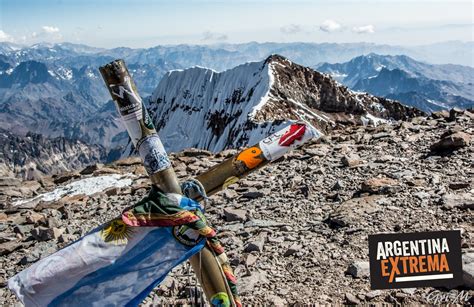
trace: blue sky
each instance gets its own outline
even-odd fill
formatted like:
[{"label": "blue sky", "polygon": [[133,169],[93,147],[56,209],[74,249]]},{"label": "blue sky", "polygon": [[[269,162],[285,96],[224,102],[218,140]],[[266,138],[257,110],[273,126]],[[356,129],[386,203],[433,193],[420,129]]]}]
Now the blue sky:
[{"label": "blue sky", "polygon": [[24,44],[67,41],[101,47],[148,47],[160,44],[177,44],[181,43],[206,44],[258,41],[290,42],[295,41],[320,42],[357,42],[362,41],[406,45],[424,44],[449,40],[473,41],[473,1],[455,1],[368,0],[362,1],[349,0],[281,1],[275,0],[251,1],[241,0],[201,1],[127,0],[0,0],[0,41],[9,41]]}]

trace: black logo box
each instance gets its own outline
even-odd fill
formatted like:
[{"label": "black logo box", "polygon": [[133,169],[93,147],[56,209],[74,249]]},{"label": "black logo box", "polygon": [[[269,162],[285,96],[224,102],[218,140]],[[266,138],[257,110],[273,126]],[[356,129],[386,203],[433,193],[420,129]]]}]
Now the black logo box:
[{"label": "black logo box", "polygon": [[[462,271],[461,248],[461,237],[459,229],[451,231],[420,232],[412,233],[397,233],[368,235],[369,246],[370,272],[371,289],[388,289],[401,288],[424,287],[446,287],[451,288],[462,284]],[[382,277],[381,261],[377,259],[377,250],[378,242],[395,241],[409,241],[427,239],[435,239],[437,238],[446,238],[449,246],[449,251],[446,255],[448,262],[450,271],[453,275],[453,278],[445,279],[423,280],[413,281],[395,282],[389,283],[389,277]],[[404,275],[402,270],[399,272],[403,275],[397,275],[398,277],[415,276],[427,276],[447,273],[432,272],[424,273],[417,273],[408,275]],[[389,265],[389,273],[392,267]]]}]

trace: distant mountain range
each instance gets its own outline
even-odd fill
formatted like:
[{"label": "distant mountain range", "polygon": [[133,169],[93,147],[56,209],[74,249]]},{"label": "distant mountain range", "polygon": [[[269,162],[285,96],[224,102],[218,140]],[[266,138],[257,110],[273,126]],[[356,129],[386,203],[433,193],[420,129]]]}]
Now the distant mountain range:
[{"label": "distant mountain range", "polygon": [[[29,132],[40,134],[45,138],[62,138],[104,148],[107,159],[117,157],[127,144],[128,138],[98,72],[98,67],[117,58],[125,60],[142,96],[152,102],[151,109],[157,112],[155,116],[158,125],[167,134],[171,135],[170,126],[162,121],[171,114],[162,115],[156,101],[173,96],[180,100],[182,95],[191,95],[198,106],[190,106],[190,110],[210,107],[203,97],[233,102],[234,110],[214,106],[208,111],[217,113],[194,119],[202,121],[201,126],[212,116],[217,121],[213,130],[220,131],[238,118],[239,125],[253,125],[245,118],[258,102],[248,91],[253,88],[263,90],[266,86],[273,91],[272,97],[278,100],[274,106],[281,112],[272,114],[279,120],[290,118],[328,116],[326,125],[347,121],[348,117],[339,115],[333,118],[325,112],[356,114],[354,122],[360,121],[365,113],[384,118],[393,117],[392,113],[375,114],[365,107],[364,111],[354,104],[352,109],[325,109],[326,104],[319,105],[326,89],[342,91],[335,101],[343,104],[359,97],[374,97],[369,95],[353,93],[336,86],[326,87],[318,83],[331,79],[321,77],[307,68],[295,69],[289,68],[277,78],[289,78],[282,88],[271,86],[266,82],[254,83],[263,73],[257,69],[232,69],[244,63],[251,66],[264,65],[262,60],[273,54],[280,54],[290,62],[305,66],[316,67],[353,89],[401,101],[427,111],[454,106],[471,107],[473,77],[472,68],[458,65],[433,65],[418,61],[430,59],[434,62],[441,62],[450,57],[454,63],[473,65],[472,58],[463,56],[472,53],[473,43],[452,42],[437,45],[437,49],[430,50],[427,46],[417,47],[404,47],[363,43],[340,44],[284,43],[250,43],[242,44],[224,44],[209,46],[175,45],[142,49],[122,48],[106,49],[68,43],[54,44],[38,44],[27,47],[0,42],[0,120],[4,129],[13,134],[23,137]],[[235,144],[227,140],[207,140],[209,145],[204,147],[215,150],[229,146],[241,146],[248,135],[243,134]],[[190,87],[181,79],[171,82],[171,78],[184,76],[189,79],[192,74],[196,74],[196,84],[203,86],[200,100],[197,88]],[[305,79],[305,84],[293,83],[292,78],[299,79],[295,74],[303,73],[316,79],[311,82]],[[232,83],[232,88],[228,83],[208,84],[202,81],[210,75],[220,80],[227,80]],[[256,125],[273,120],[264,112]],[[240,101],[244,97],[249,100],[242,104],[234,103],[235,98]],[[406,56],[395,56],[397,53],[413,56],[416,61]],[[371,52],[395,55],[377,56]],[[241,71],[243,75],[235,76],[235,70]],[[291,86],[296,89],[292,92],[284,86]],[[197,145],[190,141],[184,144],[191,146]],[[287,96],[301,106],[289,100],[284,103]],[[306,109],[305,103],[311,103],[310,109]],[[345,61],[350,62],[339,64],[327,64]],[[180,106],[185,102],[176,99]],[[173,147],[170,139],[166,145]],[[182,92],[185,87],[190,92]],[[359,63],[358,57],[365,60]],[[381,58],[373,63],[375,57]],[[242,109],[243,105],[251,109]]]},{"label": "distant mountain range", "polygon": [[418,61],[403,55],[395,56],[370,54],[354,58],[347,62],[335,64],[324,63],[316,66],[316,70],[330,74],[335,79],[354,90],[368,92],[372,94],[397,100],[425,111],[430,112],[454,107],[469,108],[474,107],[474,68],[465,66],[449,64],[441,65],[433,65]]}]

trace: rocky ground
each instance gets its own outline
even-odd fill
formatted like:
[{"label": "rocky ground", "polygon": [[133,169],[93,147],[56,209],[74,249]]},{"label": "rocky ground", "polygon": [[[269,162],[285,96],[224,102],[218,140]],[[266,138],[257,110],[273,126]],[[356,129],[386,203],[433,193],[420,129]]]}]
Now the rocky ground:
[{"label": "rocky ground", "polygon": [[[474,167],[474,114],[467,111],[440,112],[428,118],[418,117],[409,121],[370,127],[350,127],[340,130],[287,155],[284,160],[266,167],[212,197],[207,206],[207,216],[217,230],[236,272],[244,305],[277,305],[389,303],[394,304],[426,304],[426,295],[437,289],[447,294],[447,289],[422,288],[397,290],[371,290],[368,277],[368,235],[383,232],[407,232],[452,229],[461,229],[465,277],[465,285],[455,290],[468,290],[473,297],[474,235],[473,217],[474,197],[473,181]],[[149,182],[138,159],[130,158],[108,166],[96,165],[81,171],[35,181],[23,182],[10,178],[0,178],[0,304],[13,305],[18,301],[6,287],[7,279],[22,269],[78,238],[89,230],[115,216],[125,207],[137,201],[146,194]],[[15,199],[30,197],[74,181],[107,174],[116,174],[131,179],[131,184],[122,188],[112,187],[92,195],[65,195],[57,201],[33,201],[14,206]],[[190,304],[195,281],[185,263],[176,269],[145,301],[143,305],[176,304]],[[201,150],[188,150],[172,156],[176,171],[181,179],[197,174],[234,153],[230,150],[216,156]]]}]

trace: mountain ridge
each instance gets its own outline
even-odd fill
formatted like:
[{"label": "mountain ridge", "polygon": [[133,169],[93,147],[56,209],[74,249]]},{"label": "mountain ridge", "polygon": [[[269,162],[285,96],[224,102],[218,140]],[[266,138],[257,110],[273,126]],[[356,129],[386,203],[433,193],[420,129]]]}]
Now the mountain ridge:
[{"label": "mountain ridge", "polygon": [[148,103],[149,109],[166,148],[172,152],[188,147],[194,147],[215,151],[256,143],[265,136],[278,129],[287,121],[305,120],[324,132],[328,132],[338,125],[347,124],[361,124],[380,117],[384,119],[406,119],[423,113],[395,102],[365,94],[353,92],[338,84],[334,80],[311,69],[297,64],[280,55],[272,55],[262,61],[246,63],[222,72],[196,67],[167,73],[160,82]]},{"label": "mountain ridge", "polygon": [[368,92],[372,94],[401,101],[406,104],[419,108],[427,112],[435,111],[457,107],[466,109],[474,106],[474,68],[456,65],[434,65],[417,61],[405,55],[392,56],[388,55],[369,54],[369,55],[356,57],[347,62],[334,64],[324,63],[315,68],[330,75],[343,84],[354,90]]},{"label": "mountain ridge", "polygon": [[13,134],[5,129],[0,129],[0,176],[5,177],[15,176],[20,177],[25,180],[39,180],[42,176],[62,173],[68,171],[79,169],[91,164],[106,160],[106,153],[103,147],[98,145],[90,145],[82,142],[61,137],[53,138],[46,138],[41,135],[30,132],[23,137]]}]

